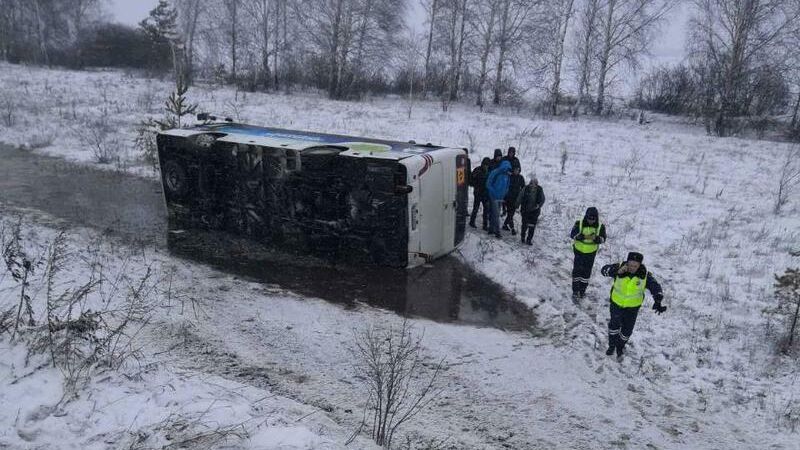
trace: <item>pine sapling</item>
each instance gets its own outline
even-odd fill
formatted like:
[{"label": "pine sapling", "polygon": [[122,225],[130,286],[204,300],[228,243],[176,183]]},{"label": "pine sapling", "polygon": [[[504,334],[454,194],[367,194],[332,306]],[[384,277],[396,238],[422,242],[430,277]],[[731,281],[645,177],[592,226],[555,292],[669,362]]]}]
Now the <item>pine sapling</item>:
[{"label": "pine sapling", "polygon": [[176,88],[165,102],[165,116],[163,120],[156,122],[163,131],[163,129],[180,128],[182,125],[182,117],[195,114],[198,106],[189,102],[186,96],[189,86],[185,82],[182,77],[178,77],[176,83]]}]

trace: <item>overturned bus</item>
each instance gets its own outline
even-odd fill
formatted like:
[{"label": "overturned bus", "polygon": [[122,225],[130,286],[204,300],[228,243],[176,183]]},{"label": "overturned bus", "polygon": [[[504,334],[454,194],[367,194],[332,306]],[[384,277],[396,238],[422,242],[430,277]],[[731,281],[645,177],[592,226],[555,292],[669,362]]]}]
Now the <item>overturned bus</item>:
[{"label": "overturned bus", "polygon": [[170,231],[217,231],[251,238],[277,250],[320,257],[328,261],[401,267],[413,267],[447,254],[456,248],[464,238],[467,212],[469,161],[466,149],[290,130],[259,127],[228,122],[218,123],[206,122],[191,128],[167,130],[158,135],[158,152]]}]

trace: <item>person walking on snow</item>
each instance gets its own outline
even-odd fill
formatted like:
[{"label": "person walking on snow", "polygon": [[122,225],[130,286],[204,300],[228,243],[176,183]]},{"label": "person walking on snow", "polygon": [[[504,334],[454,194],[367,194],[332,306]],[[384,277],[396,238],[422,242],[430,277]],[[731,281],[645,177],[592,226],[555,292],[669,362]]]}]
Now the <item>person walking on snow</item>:
[{"label": "person walking on snow", "polygon": [[472,228],[476,228],[476,218],[479,209],[482,209],[482,226],[484,230],[488,230],[489,220],[489,211],[488,198],[486,190],[486,182],[489,172],[489,166],[491,162],[491,158],[484,157],[480,165],[473,170],[470,176],[470,184],[473,188],[473,204],[469,224]]},{"label": "person walking on snow", "polygon": [[[519,160],[516,156],[516,147],[510,146],[507,151],[506,156],[502,156],[502,153],[499,149],[495,150],[495,158],[499,151],[502,159],[511,163],[512,170],[519,169],[521,174],[521,165]],[[507,201],[502,204],[502,216],[507,216],[508,212],[507,207],[509,204]],[[503,230],[509,230],[504,223]],[[524,181],[522,185],[524,187]]]},{"label": "person walking on snow", "polygon": [[630,338],[633,331],[639,310],[645,297],[645,289],[649,290],[654,299],[653,310],[659,315],[667,310],[667,306],[662,306],[663,296],[662,288],[653,275],[649,272],[643,264],[643,254],[635,252],[630,252],[625,262],[606,265],[601,270],[601,275],[614,279],[610,294],[610,318],[608,324],[609,345],[605,355],[611,356],[616,350],[617,358],[622,359],[624,348]]},{"label": "person walking on snow", "polygon": [[506,161],[502,161],[499,166],[490,172],[486,182],[486,188],[489,196],[490,212],[490,226],[489,233],[493,234],[500,239],[501,237],[499,222],[501,204],[508,192],[510,181],[511,162]]},{"label": "person walking on snow", "polygon": [[494,150],[493,157],[490,162],[489,168],[489,172],[490,172],[497,168],[503,160],[502,150],[498,148]]},{"label": "person walking on snow", "polygon": [[529,175],[529,184],[524,187],[517,198],[516,203],[520,208],[520,212],[522,217],[521,234],[521,242],[532,246],[532,240],[541,210],[541,208],[545,202],[545,195],[534,173]]},{"label": "person walking on snow", "polygon": [[604,243],[606,239],[606,229],[604,225],[599,222],[599,214],[597,208],[590,206],[587,210],[583,219],[576,221],[571,231],[570,236],[573,240],[574,261],[572,273],[572,291],[573,299],[583,298],[587,289],[595,258],[597,252],[600,244]]},{"label": "person walking on snow", "polygon": [[520,170],[518,167],[514,168],[512,163],[512,172],[510,179],[509,190],[505,197],[506,217],[502,229],[505,230],[511,230],[512,235],[516,235],[516,231],[515,227],[514,218],[518,205],[517,200],[521,191],[525,186],[524,176],[520,175]]},{"label": "person walking on snow", "polygon": [[507,149],[507,155],[502,159],[510,162],[513,169],[521,169],[521,165],[520,161],[516,156],[516,148],[512,146]]}]

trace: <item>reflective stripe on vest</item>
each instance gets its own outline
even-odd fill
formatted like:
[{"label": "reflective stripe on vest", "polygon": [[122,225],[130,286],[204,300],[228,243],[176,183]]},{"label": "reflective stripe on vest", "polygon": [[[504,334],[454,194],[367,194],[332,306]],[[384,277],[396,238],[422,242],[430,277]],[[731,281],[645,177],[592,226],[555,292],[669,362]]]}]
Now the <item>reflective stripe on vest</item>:
[{"label": "reflective stripe on vest", "polygon": [[647,273],[645,273],[645,278],[643,279],[636,276],[630,277],[615,277],[611,293],[611,299],[614,303],[623,308],[639,307],[643,302],[645,295],[646,282],[647,278]]},{"label": "reflective stripe on vest", "polygon": [[[592,236],[592,239],[585,239],[582,241],[574,240],[574,247],[578,252],[587,254],[594,253],[598,250],[599,244],[594,242]],[[586,234],[599,234],[600,229],[603,225],[599,221],[596,227],[589,226],[585,227],[583,225],[583,218],[579,222],[579,234],[584,234],[584,229],[586,232]]]}]

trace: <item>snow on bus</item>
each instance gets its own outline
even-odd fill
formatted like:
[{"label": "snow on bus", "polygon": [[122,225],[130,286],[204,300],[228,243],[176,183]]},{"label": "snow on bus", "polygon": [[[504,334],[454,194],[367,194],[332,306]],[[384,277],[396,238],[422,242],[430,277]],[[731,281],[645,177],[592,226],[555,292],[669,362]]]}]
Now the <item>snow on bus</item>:
[{"label": "snow on bus", "polygon": [[217,123],[207,121],[191,128],[166,130],[158,135],[158,152],[170,231],[185,230],[219,231],[248,237],[280,250],[317,256],[331,261],[399,267],[414,267],[450,253],[464,240],[467,212],[467,176],[470,172],[467,149],[431,145],[263,127],[227,122]]}]

